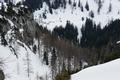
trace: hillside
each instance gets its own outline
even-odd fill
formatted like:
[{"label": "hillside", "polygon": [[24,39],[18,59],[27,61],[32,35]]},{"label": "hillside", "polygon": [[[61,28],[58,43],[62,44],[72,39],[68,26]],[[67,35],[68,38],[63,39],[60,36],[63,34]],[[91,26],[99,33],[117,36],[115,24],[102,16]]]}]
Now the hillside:
[{"label": "hillside", "polygon": [[[2,4],[2,8],[0,11],[0,70],[2,70],[4,72],[5,80],[39,80],[37,79],[51,80],[51,67],[47,66],[43,60],[44,50],[44,45],[41,40],[38,40],[38,38],[39,36],[36,37],[35,35],[36,31],[41,31],[38,29],[37,22],[36,24],[32,18],[32,15],[30,11],[26,8],[25,7],[21,7],[21,5],[20,5],[17,7],[14,6],[9,4]],[[38,46],[39,44],[39,48]],[[0,79],[1,80],[1,77]]]},{"label": "hillside", "polygon": [[[84,75],[86,76],[89,72],[93,73],[87,77],[95,78],[99,78],[99,75],[96,75],[96,77],[92,77],[96,72],[101,74],[102,70],[107,70],[104,72],[107,77],[108,71],[113,78],[115,73],[117,78],[118,77],[116,73],[119,66],[117,62],[119,63],[120,53],[120,17],[119,13],[120,1],[118,0],[0,0],[0,80],[39,80],[69,80],[71,79],[75,80],[79,79],[79,75],[84,79]],[[114,74],[112,74],[107,67],[108,66],[113,69]],[[105,78],[102,74],[100,79]],[[104,67],[104,63],[106,64]],[[89,69],[90,66],[90,71]],[[88,69],[88,73],[87,72]]]},{"label": "hillside", "polygon": [[[34,17],[35,21],[39,23],[39,25],[42,25],[43,27],[47,27],[47,29],[53,31],[54,28],[57,27],[61,27],[59,26],[65,27],[65,26],[68,20],[69,21],[74,25],[74,26],[78,28],[78,38],[80,39],[82,35],[80,30],[84,25],[86,21],[86,19],[91,19],[96,25],[100,25],[102,29],[103,28],[107,25],[112,21],[117,20],[115,19],[119,19],[120,15],[119,17],[119,13],[120,1],[118,0],[66,0],[60,1],[62,0],[56,0],[52,2],[48,5],[47,2],[49,2],[49,0],[46,2],[43,0],[42,6],[39,10],[39,8],[36,9],[34,13]],[[61,1],[61,3],[58,2]]]},{"label": "hillside", "polygon": [[[17,58],[12,49],[13,48],[11,48],[7,46],[5,47],[0,45],[0,54],[1,52],[0,58],[0,62],[4,63],[2,64],[0,64],[1,65],[0,67],[4,72],[5,76],[5,80],[31,80],[29,79],[33,80],[37,80],[40,79],[40,78],[45,80],[48,79],[46,80],[51,80],[50,72],[50,68],[44,64],[43,64],[41,59],[40,61],[39,55],[35,55],[25,44],[17,40],[14,45],[17,47],[15,48],[14,48],[16,52],[17,56]],[[49,73],[49,77],[48,75]]]}]

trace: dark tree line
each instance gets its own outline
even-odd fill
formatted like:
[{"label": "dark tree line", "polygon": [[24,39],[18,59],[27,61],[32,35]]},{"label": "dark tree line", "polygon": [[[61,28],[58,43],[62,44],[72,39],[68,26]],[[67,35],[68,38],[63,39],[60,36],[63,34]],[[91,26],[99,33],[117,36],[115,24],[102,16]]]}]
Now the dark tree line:
[{"label": "dark tree line", "polygon": [[30,9],[35,10],[38,8],[41,8],[43,6],[43,2],[46,2],[49,7],[50,8],[57,9],[59,7],[64,7],[65,9],[66,5],[66,0],[56,0],[52,3],[50,3],[50,0],[27,0],[23,3],[26,5],[30,8]]},{"label": "dark tree line", "polygon": [[82,47],[98,47],[98,48],[108,44],[110,42],[115,42],[120,39],[120,20],[116,20],[111,22],[111,23],[106,26],[104,27],[106,28],[101,29],[100,25],[96,26],[92,21],[93,20],[87,19],[84,28],[83,26],[81,30],[82,34],[81,43],[80,43]]},{"label": "dark tree line", "polygon": [[78,35],[78,30],[76,26],[75,28],[73,24],[71,24],[68,20],[67,23],[64,29],[62,26],[54,28],[53,33],[55,35],[65,39],[69,40],[74,43],[77,43],[78,41],[77,37]]},{"label": "dark tree line", "polygon": [[82,34],[81,43],[79,44],[83,47],[92,47],[93,45],[97,47],[97,45],[99,45],[97,42],[99,39],[100,34],[101,36],[100,32],[101,34],[101,30],[100,26],[95,26],[97,25],[93,24],[92,20],[88,19],[87,18],[85,25],[86,26],[83,26],[81,30]]},{"label": "dark tree line", "polygon": [[[95,25],[91,19],[87,19],[85,25],[86,26],[83,26],[81,30],[82,34],[82,36],[80,44],[81,47],[94,47],[99,48],[106,45],[110,42],[115,42],[120,39],[120,20],[111,21],[111,23],[107,25],[102,29],[101,30],[101,25],[99,24],[100,25]],[[54,35],[64,39],[66,39],[74,43],[78,43],[78,38],[77,40],[78,32],[78,31],[76,27],[68,21],[64,29],[62,26],[58,27],[56,27],[53,31],[53,33]]]},{"label": "dark tree line", "polygon": [[[44,1],[49,7],[49,10],[52,15],[52,9],[58,9],[59,7],[66,8],[67,1],[65,0],[54,0],[51,4],[51,0],[25,0],[25,2],[23,4],[27,5],[29,8],[33,10],[33,11],[37,9],[42,8],[43,4]],[[81,0],[79,0],[78,5],[75,1],[73,2],[70,0],[68,2],[68,4],[74,7],[79,6],[77,7],[81,7],[80,8],[83,13],[84,9],[83,7],[85,7],[86,10],[89,11],[89,5],[87,1],[85,6],[83,6],[80,1]]]}]

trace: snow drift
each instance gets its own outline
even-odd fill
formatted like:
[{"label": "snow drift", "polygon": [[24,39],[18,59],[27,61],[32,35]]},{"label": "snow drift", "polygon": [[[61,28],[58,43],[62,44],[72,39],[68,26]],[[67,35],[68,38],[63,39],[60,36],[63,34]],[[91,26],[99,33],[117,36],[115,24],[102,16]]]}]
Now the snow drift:
[{"label": "snow drift", "polygon": [[116,59],[116,60],[103,64],[102,64],[88,68],[85,69],[77,73],[72,75],[71,78],[71,80],[120,80],[120,75],[119,77],[120,73],[120,59]]}]

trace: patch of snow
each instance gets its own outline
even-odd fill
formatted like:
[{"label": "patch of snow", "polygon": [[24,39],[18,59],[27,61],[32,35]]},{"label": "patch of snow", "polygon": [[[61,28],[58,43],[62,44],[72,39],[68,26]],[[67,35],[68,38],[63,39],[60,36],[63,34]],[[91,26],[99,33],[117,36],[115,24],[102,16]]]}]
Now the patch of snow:
[{"label": "patch of snow", "polygon": [[14,23],[9,19],[6,20],[9,22],[9,23],[12,28],[14,25]]},{"label": "patch of snow", "polygon": [[19,32],[22,33],[23,33],[24,30],[23,29],[19,29]]},{"label": "patch of snow", "polygon": [[0,1],[0,9],[1,11],[2,4]]},{"label": "patch of snow", "polygon": [[2,7],[3,4],[5,12],[7,11],[7,4],[3,1],[4,2],[0,2],[0,11]]},{"label": "patch of snow", "polygon": [[120,59],[116,59],[116,60],[103,64],[91,67],[85,69],[77,73],[72,75],[71,78],[71,80],[120,80],[120,75],[119,77],[120,71]]},{"label": "patch of snow", "polygon": [[120,41],[115,42],[118,44],[120,44]]},{"label": "patch of snow", "polygon": [[81,63],[82,61],[82,69],[84,69],[87,65],[88,67],[88,63],[87,62],[82,60]]},{"label": "patch of snow", "polygon": [[14,4],[16,5],[17,3],[25,1],[26,0],[11,0],[13,3]]},{"label": "patch of snow", "polygon": [[0,18],[3,18],[2,14],[1,16],[0,14]]}]

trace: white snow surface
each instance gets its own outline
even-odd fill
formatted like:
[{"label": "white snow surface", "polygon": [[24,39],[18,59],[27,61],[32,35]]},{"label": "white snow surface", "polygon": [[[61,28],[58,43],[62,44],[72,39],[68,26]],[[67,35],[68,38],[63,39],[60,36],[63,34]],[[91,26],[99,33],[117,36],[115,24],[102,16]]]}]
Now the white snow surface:
[{"label": "white snow surface", "polygon": [[[8,0],[10,1],[14,4],[16,5],[17,3],[25,1],[26,0]],[[0,3],[5,2],[5,0],[0,0]]]},{"label": "white snow surface", "polygon": [[[51,80],[50,71],[50,67],[45,65],[42,63],[42,59],[39,58],[38,54],[34,54],[26,45],[18,40],[14,43],[14,48],[16,52],[17,56],[18,54],[18,59],[11,48],[7,46],[6,47],[1,45],[0,46],[0,62],[1,60],[4,64],[3,63],[1,67],[0,65],[0,68],[4,71],[5,75],[5,80],[37,80],[41,78],[44,80],[46,80],[46,76],[47,76],[47,80]],[[27,61],[27,53],[29,55],[28,57],[29,59],[30,73],[28,78],[27,68],[28,70]]]},{"label": "white snow surface", "polygon": [[[53,13],[52,15],[49,11],[48,5],[47,7],[46,3],[43,3],[43,8],[39,9],[34,12],[34,17],[35,21],[39,23],[39,25],[42,25],[43,27],[47,27],[49,31],[50,29],[51,31],[56,27],[62,26],[65,27],[67,21],[69,21],[75,25],[78,29],[79,34],[78,37],[79,37],[83,36],[81,34],[81,30],[80,32],[81,27],[85,24],[86,18],[89,18],[93,20],[96,25],[100,24],[102,29],[103,27],[104,29],[104,26],[108,24],[109,22],[110,24],[110,21],[117,19],[119,19],[120,17],[119,12],[120,14],[120,1],[118,0],[101,0],[102,2],[102,6],[99,13],[97,12],[98,10],[98,0],[80,0],[81,4],[83,7],[84,11],[82,12],[80,8],[81,7],[78,7],[78,4],[79,0],[70,0],[73,2],[75,1],[77,5],[76,7],[72,7],[74,6],[68,4],[68,3],[67,1],[66,7],[65,9],[61,7],[57,9],[52,9]],[[89,15],[91,11],[94,13],[94,18],[91,18]],[[88,1],[89,9],[89,11],[86,10],[85,6]],[[109,9],[111,3],[111,12],[109,12]],[[47,15],[46,16],[46,18],[43,18],[43,14]],[[84,21],[82,21],[82,18],[84,18]]]},{"label": "white snow surface", "polygon": [[14,24],[11,20],[7,19],[7,20],[9,23],[12,28],[14,25]]},{"label": "white snow surface", "polygon": [[25,1],[26,0],[12,0],[14,4],[18,4],[17,3]]},{"label": "white snow surface", "polygon": [[118,44],[120,44],[120,41],[115,42]]},{"label": "white snow surface", "polygon": [[91,67],[85,69],[75,74],[71,75],[71,80],[120,80],[120,59],[116,59],[116,60],[103,64]]}]

